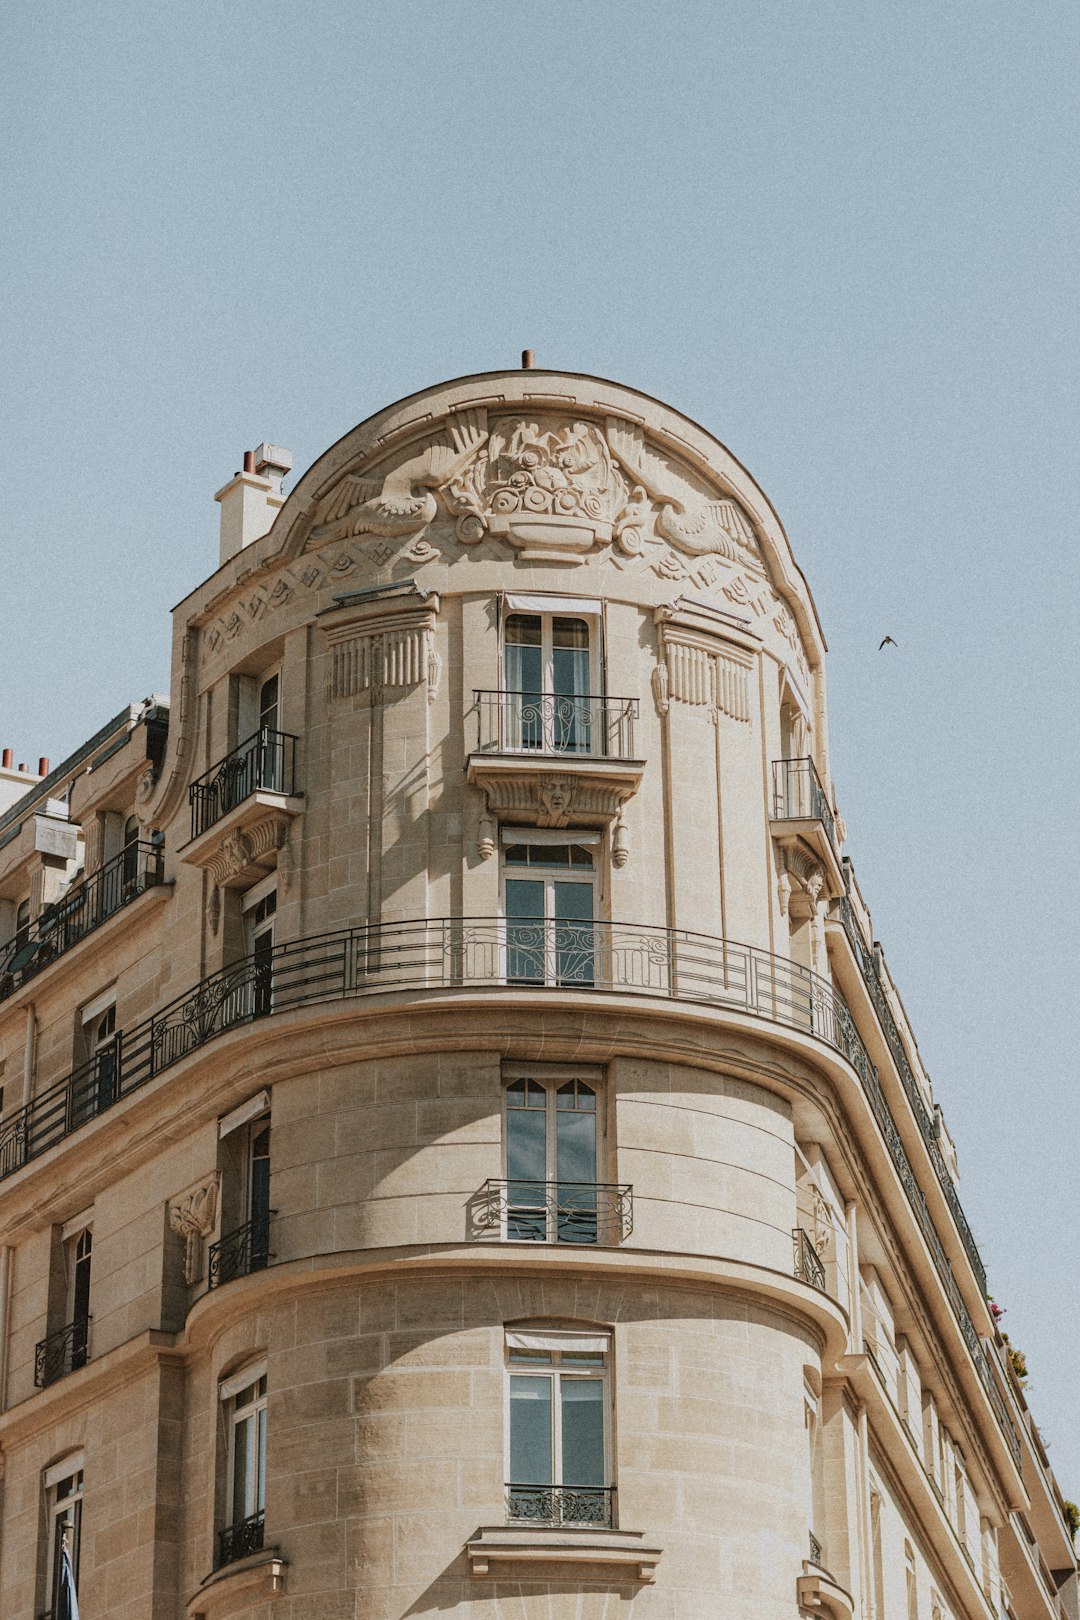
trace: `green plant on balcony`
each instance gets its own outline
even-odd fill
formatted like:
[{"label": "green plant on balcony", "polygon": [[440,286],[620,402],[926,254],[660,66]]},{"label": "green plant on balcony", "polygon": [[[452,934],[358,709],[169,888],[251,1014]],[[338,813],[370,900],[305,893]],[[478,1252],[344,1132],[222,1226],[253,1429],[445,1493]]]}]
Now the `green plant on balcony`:
[{"label": "green plant on balcony", "polygon": [[1066,1500],[1063,1505],[1065,1522],[1071,1537],[1074,1541],[1080,1526],[1080,1507],[1070,1500]]}]

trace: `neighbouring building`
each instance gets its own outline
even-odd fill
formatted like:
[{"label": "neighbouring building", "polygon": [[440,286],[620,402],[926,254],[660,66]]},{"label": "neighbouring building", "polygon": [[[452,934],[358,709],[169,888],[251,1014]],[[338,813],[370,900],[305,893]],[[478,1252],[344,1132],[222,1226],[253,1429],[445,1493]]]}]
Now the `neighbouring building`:
[{"label": "neighbouring building", "polygon": [[671,408],[620,384],[526,368],[442,383],[387,408],[339,440],[285,493],[289,454],[264,444],[221,491],[221,566],[176,608],[171,695],[130,707],[0,813],[0,1613],[7,1620],[51,1614],[66,1544],[85,1620],[393,1620],[452,1612],[517,1620],[790,1620],[1078,1620],[1070,1518],[989,1303],[982,1262],[958,1198],[956,1156],[853,873],[829,769],[823,637],[809,590],[768,497],[718,440]]}]

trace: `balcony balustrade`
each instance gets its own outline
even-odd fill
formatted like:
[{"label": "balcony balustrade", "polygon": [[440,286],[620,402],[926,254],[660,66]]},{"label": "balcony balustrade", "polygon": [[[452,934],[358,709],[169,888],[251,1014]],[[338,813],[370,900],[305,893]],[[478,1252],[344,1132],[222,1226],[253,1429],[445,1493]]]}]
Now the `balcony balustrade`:
[{"label": "balcony balustrade", "polygon": [[479,690],[474,692],[478,726],[477,751],[545,756],[564,756],[626,760],[634,758],[634,735],[639,706],[636,698],[607,698],[586,694],[563,694]]},{"label": "balcony balustrade", "polygon": [[261,1551],[264,1545],[264,1512],[260,1511],[218,1532],[218,1554],[217,1567],[221,1568],[240,1559]]},{"label": "balcony balustrade", "polygon": [[507,1521],[512,1524],[527,1523],[551,1527],[564,1526],[578,1526],[609,1527],[613,1525],[615,1487],[537,1485],[508,1483],[506,1489]]},{"label": "balcony balustrade", "polygon": [[833,851],[839,856],[839,844],[834,815],[812,758],[773,760],[773,802],[772,819],[778,821],[810,820],[822,822]]},{"label": "balcony balustrade", "polygon": [[895,1065],[936,1174],[972,1266],[984,1295],[987,1291],[986,1273],[951,1176],[941,1153],[934,1122],[926,1106],[890,1007],[874,953],[864,940],[850,899],[845,894],[836,904],[836,914],[842,924],[889,1051]]},{"label": "balcony balustrade", "polygon": [[555,1182],[512,1180],[488,1180],[480,1190],[472,1223],[478,1232],[494,1231],[505,1240],[606,1245],[616,1244],[629,1236],[633,1229],[632,1186],[584,1182]]},{"label": "balcony balustrade", "polygon": [[143,892],[162,883],[164,874],[163,849],[157,844],[134,842],[94,873],[70,888],[60,899],[45,909],[33,925],[22,930],[0,948],[0,1000],[4,999]]},{"label": "balcony balustrade", "polygon": [[212,1289],[265,1268],[272,1257],[269,1250],[269,1217],[275,1211],[267,1210],[225,1235],[210,1247],[208,1266],[208,1287]]},{"label": "balcony balustrade", "polygon": [[35,1351],[34,1385],[38,1388],[44,1388],[71,1372],[85,1365],[88,1358],[89,1336],[91,1318],[81,1316],[36,1344]]},{"label": "balcony balustrade", "polygon": [[[502,985],[509,994],[541,994],[564,990],[662,997],[722,1008],[801,1031],[840,1052],[857,1075],[998,1420],[1018,1460],[1020,1443],[877,1076],[846,1003],[831,983],[794,962],[742,944],[680,930],[602,922],[531,922],[535,943],[525,945],[504,919],[458,918],[412,920],[354,928],[274,945],[269,959],[250,957],[206,979],[116,1039],[108,1087],[94,1086],[96,1070],[87,1065],[42,1091],[0,1129],[0,1180],[59,1143],[91,1114],[97,1115],[218,1035],[261,1017],[302,1006],[376,994],[436,994]],[[532,950],[533,973],[507,974],[524,949]],[[563,977],[550,969],[572,947],[576,971]]]},{"label": "balcony balustrade", "polygon": [[794,1274],[796,1278],[824,1292],[826,1291],[826,1274],[824,1265],[807,1232],[802,1228],[795,1228],[792,1234],[794,1249]]},{"label": "balcony balustrade", "polygon": [[189,785],[192,839],[198,837],[254,793],[261,791],[287,796],[296,795],[295,760],[297,738],[293,735],[263,727]]}]

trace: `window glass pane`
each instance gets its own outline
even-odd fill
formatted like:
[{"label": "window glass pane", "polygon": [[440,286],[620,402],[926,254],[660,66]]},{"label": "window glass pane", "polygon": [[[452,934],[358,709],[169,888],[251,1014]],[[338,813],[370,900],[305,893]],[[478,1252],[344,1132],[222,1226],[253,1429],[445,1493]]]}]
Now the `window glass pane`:
[{"label": "window glass pane", "polygon": [[260,692],[260,727],[276,730],[278,723],[278,678],[276,674],[262,684]]},{"label": "window glass pane", "polygon": [[257,1448],[258,1452],[256,1482],[253,1511],[263,1511],[265,1506],[266,1418],[265,1406],[257,1414],[258,1433]]},{"label": "window glass pane", "polygon": [[557,1147],[557,1179],[561,1182],[579,1182],[594,1183],[596,1179],[596,1119],[594,1114],[570,1112],[559,1110],[556,1117]]},{"label": "window glass pane", "polygon": [[253,1414],[234,1423],[232,1524],[238,1524],[252,1513],[255,1455],[255,1422]]},{"label": "window glass pane", "polygon": [[507,918],[507,979],[512,982],[543,982],[545,978],[544,884],[541,880],[507,879],[505,884]]},{"label": "window glass pane", "polygon": [[519,1110],[507,1110],[507,1176],[510,1181],[523,1180],[543,1182],[546,1178],[546,1111],[537,1109]]},{"label": "window glass pane", "polygon": [[604,1439],[604,1385],[601,1379],[563,1378],[560,1383],[562,1430],[562,1483],[569,1485],[602,1486],[606,1485]]},{"label": "window glass pane", "polygon": [[[506,687],[509,692],[539,694],[543,689],[542,672],[541,619],[513,614],[507,621],[505,643]],[[540,747],[542,742],[538,715],[529,715],[524,721],[519,746]]]},{"label": "window glass pane", "polygon": [[527,865],[529,857],[527,845],[510,845],[504,851],[504,864]]},{"label": "window glass pane", "polygon": [[587,623],[584,619],[555,616],[552,622],[552,640],[554,650],[577,649],[587,651],[589,643],[589,632]]},{"label": "window glass pane", "polygon": [[570,855],[570,864],[579,867],[592,868],[594,863],[592,852],[583,845],[570,845],[569,849]]},{"label": "window glass pane", "polygon": [[542,628],[540,615],[510,614],[506,620],[505,639],[507,645],[540,647],[542,639]]},{"label": "window glass pane", "polygon": [[519,1484],[551,1484],[553,1480],[552,1429],[552,1379],[547,1377],[514,1374],[510,1379],[510,1464],[511,1482]]},{"label": "window glass pane", "polygon": [[558,983],[592,984],[594,980],[594,930],[588,926],[582,926],[580,920],[591,919],[594,907],[592,883],[564,882],[555,881],[554,886],[554,909],[558,926],[555,931],[555,968]]}]

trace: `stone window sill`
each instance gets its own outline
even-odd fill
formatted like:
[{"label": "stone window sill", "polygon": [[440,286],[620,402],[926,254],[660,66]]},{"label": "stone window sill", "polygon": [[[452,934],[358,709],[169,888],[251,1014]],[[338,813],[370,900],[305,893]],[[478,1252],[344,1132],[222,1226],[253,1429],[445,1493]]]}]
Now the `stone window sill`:
[{"label": "stone window sill", "polygon": [[219,1613],[232,1612],[238,1598],[250,1602],[270,1599],[284,1592],[287,1563],[276,1548],[269,1548],[225,1566],[204,1578],[198,1590],[188,1601],[186,1608],[187,1620],[213,1620]]},{"label": "stone window sill", "polygon": [[570,1564],[605,1565],[616,1571],[621,1579],[643,1583],[653,1583],[661,1549],[644,1545],[642,1533],[590,1527],[574,1528],[515,1527],[482,1527],[466,1547],[471,1573],[474,1578],[515,1578],[507,1566]]}]

